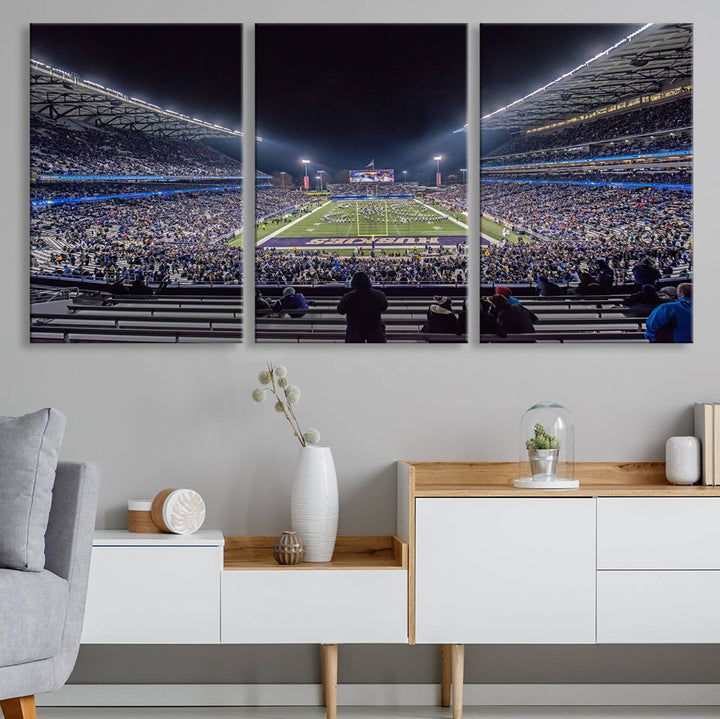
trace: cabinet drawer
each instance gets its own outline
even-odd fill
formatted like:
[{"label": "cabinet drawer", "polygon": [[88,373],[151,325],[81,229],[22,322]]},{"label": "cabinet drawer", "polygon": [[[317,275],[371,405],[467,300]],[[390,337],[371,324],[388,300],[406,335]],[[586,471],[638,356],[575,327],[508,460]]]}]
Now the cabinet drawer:
[{"label": "cabinet drawer", "polygon": [[720,497],[644,497],[640,498],[597,498],[598,569],[720,569]]},{"label": "cabinet drawer", "polygon": [[416,500],[416,642],[423,643],[491,644],[496,643],[593,643],[595,639],[595,499],[542,497],[538,498],[424,498]]},{"label": "cabinet drawer", "polygon": [[597,582],[597,643],[720,643],[720,614],[716,609],[720,604],[720,571],[600,571]]},{"label": "cabinet drawer", "polygon": [[222,643],[407,643],[407,570],[279,570],[225,571],[222,578]]},{"label": "cabinet drawer", "polygon": [[81,642],[86,643],[168,644],[177,643],[217,643],[220,639],[220,584],[222,547],[147,547],[95,546],[92,551],[86,607]]}]

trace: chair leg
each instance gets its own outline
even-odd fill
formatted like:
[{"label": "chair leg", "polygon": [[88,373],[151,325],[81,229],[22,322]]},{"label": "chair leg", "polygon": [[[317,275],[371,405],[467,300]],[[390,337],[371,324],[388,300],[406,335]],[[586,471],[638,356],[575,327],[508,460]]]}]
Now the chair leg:
[{"label": "chair leg", "polygon": [[35,700],[34,695],[31,695],[22,697],[4,700],[0,701],[0,708],[5,719],[37,719]]},{"label": "chair leg", "polygon": [[449,707],[451,698],[451,645],[443,644],[441,648],[441,707]]}]

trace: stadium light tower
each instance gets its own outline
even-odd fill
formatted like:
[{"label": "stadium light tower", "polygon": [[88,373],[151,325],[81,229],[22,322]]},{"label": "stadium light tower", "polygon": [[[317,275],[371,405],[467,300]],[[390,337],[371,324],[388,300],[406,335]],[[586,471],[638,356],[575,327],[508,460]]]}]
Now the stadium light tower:
[{"label": "stadium light tower", "polygon": [[285,188],[285,175],[288,174],[284,171],[282,171],[280,172],[281,176],[281,189],[284,190]]},{"label": "stadium light tower", "polygon": [[316,189],[319,190],[322,188],[322,184],[321,183],[322,179],[320,174],[319,174],[315,176],[315,179],[318,181],[316,185]]},{"label": "stadium light tower", "polygon": [[436,186],[440,187],[441,183],[440,162],[444,157],[440,155],[437,155],[432,158],[436,163]]},{"label": "stadium light tower", "polygon": [[406,182],[407,180],[407,176],[408,172],[407,170],[403,170],[402,172],[403,176],[403,181]]},{"label": "stadium light tower", "polygon": [[325,173],[325,171],[323,170],[318,170],[318,173],[320,177],[320,189],[322,192],[323,188],[323,176]]},{"label": "stadium light tower", "polygon": [[309,188],[308,165],[311,161],[307,159],[301,159],[301,162],[304,166],[304,174],[303,189],[307,191]]},{"label": "stadium light tower", "polygon": [[460,172],[462,173],[462,180],[463,184],[466,184],[466,178],[467,168],[460,168]]}]

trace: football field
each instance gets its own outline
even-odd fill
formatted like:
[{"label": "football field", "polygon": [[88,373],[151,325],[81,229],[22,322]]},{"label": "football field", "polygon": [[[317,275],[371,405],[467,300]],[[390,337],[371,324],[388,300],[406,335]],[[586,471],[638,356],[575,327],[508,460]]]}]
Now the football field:
[{"label": "football field", "polygon": [[258,244],[264,247],[321,247],[328,248],[373,247],[397,248],[432,245],[456,245],[465,241],[467,226],[441,211],[414,200],[348,200],[329,201],[310,213],[259,239]]}]

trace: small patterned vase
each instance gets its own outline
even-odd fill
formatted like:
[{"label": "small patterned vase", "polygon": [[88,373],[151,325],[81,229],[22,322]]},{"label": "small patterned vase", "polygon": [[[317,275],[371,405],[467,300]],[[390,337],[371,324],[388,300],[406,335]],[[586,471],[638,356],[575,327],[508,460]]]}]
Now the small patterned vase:
[{"label": "small patterned vase", "polygon": [[302,541],[296,532],[292,531],[286,530],[274,541],[273,548],[273,555],[276,562],[281,565],[297,565],[302,562],[305,554],[305,548]]}]

